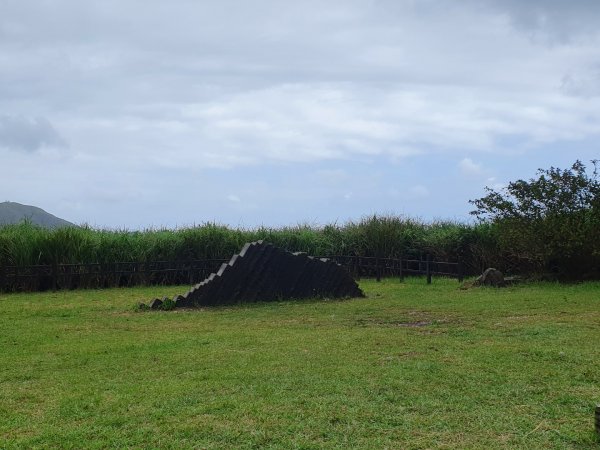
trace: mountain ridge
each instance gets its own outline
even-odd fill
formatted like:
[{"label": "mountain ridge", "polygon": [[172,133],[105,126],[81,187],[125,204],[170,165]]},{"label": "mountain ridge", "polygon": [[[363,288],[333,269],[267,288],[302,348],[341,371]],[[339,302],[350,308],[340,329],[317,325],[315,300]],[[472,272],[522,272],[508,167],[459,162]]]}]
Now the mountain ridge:
[{"label": "mountain ridge", "polygon": [[32,224],[46,228],[72,227],[76,225],[68,221],[53,215],[38,207],[29,205],[20,204],[15,202],[6,201],[0,203],[0,226],[20,223],[29,220]]}]

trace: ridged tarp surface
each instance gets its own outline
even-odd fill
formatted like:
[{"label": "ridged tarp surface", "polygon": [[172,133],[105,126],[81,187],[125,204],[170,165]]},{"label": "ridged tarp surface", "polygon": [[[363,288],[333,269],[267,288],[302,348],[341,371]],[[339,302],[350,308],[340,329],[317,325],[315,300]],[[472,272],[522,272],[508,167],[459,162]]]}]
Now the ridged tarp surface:
[{"label": "ridged tarp surface", "polygon": [[231,304],[258,301],[270,301],[284,299],[298,299],[316,297],[338,298],[343,297],[364,297],[363,293],[347,271],[332,260],[314,258],[302,253],[293,253],[283,250],[263,241],[246,243],[239,254],[235,254],[228,263],[222,265],[217,273],[211,274],[208,278],[191,288],[186,294],[175,296],[175,307],[193,307]]}]

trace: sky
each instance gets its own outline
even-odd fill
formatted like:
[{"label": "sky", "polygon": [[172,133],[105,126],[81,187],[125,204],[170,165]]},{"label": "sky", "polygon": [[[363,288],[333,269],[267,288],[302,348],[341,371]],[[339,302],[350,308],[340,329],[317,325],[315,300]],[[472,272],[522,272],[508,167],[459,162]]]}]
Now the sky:
[{"label": "sky", "polygon": [[587,162],[600,156],[600,2],[596,0],[342,0],[287,2],[268,0],[85,0],[0,0],[0,198],[39,207],[69,221],[104,228],[184,227],[211,221],[238,227],[340,224],[372,214],[397,214],[425,220],[471,221],[469,200],[485,195],[484,186],[500,189],[512,180],[534,178],[537,168],[570,167],[577,159]]}]

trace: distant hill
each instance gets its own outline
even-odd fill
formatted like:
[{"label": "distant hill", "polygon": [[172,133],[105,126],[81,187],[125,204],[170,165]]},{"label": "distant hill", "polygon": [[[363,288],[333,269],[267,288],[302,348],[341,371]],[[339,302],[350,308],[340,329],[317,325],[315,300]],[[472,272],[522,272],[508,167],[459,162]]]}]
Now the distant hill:
[{"label": "distant hill", "polygon": [[28,219],[32,223],[47,228],[56,228],[75,225],[67,221],[57,217],[37,207],[7,201],[0,203],[0,226],[8,224],[16,224]]}]

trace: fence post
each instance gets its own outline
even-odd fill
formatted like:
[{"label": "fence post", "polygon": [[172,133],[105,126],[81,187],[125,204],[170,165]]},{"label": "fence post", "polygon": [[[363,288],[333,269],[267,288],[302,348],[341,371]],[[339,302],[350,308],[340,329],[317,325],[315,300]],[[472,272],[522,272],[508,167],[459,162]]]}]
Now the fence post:
[{"label": "fence post", "polygon": [[432,280],[431,271],[431,254],[429,253],[427,253],[426,258],[426,270],[427,280],[427,284],[431,284]]},{"label": "fence post", "polygon": [[376,257],[375,261],[376,267],[376,281],[379,282],[381,281],[381,275],[380,266],[379,257]]},{"label": "fence post", "polygon": [[100,280],[99,284],[100,284],[99,288],[104,288],[108,287],[107,284],[107,274],[106,276],[107,270],[107,265],[103,263],[100,266]]},{"label": "fence post", "polygon": [[463,264],[461,259],[459,257],[457,265],[457,270],[458,280],[461,284],[463,282],[464,278],[464,269]]},{"label": "fence post", "polygon": [[188,280],[188,284],[193,285],[194,283],[194,277],[193,264],[191,258],[188,258],[187,263]]},{"label": "fence post", "polygon": [[53,262],[51,272],[52,270],[52,275],[53,291],[56,291],[58,287],[58,268],[56,263],[54,263]]},{"label": "fence post", "polygon": [[400,282],[403,282],[404,279],[403,274],[403,269],[402,265],[403,265],[402,259],[402,255],[400,255],[399,262],[399,278]]},{"label": "fence post", "polygon": [[41,282],[44,275],[43,267],[39,266],[35,269],[37,270],[32,270],[32,275],[31,273],[32,278],[29,284],[28,289],[29,290],[39,291],[42,283]]},{"label": "fence post", "polygon": [[0,268],[0,292],[4,291],[6,288],[6,269],[5,265],[1,265]]}]

